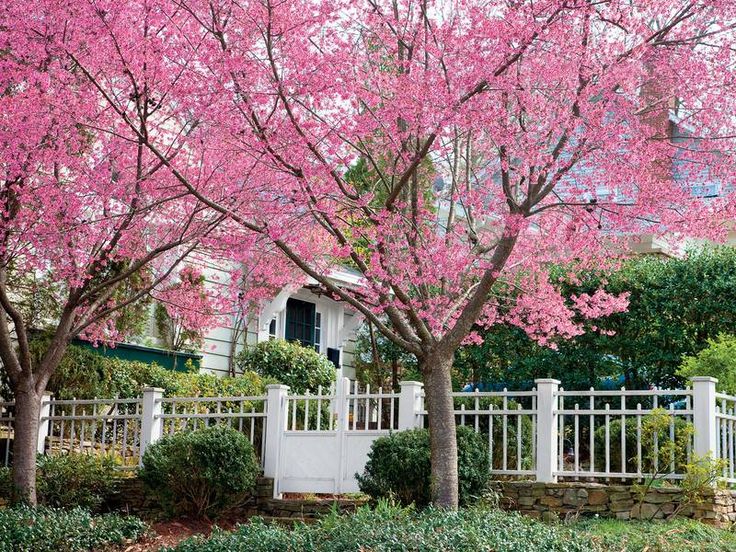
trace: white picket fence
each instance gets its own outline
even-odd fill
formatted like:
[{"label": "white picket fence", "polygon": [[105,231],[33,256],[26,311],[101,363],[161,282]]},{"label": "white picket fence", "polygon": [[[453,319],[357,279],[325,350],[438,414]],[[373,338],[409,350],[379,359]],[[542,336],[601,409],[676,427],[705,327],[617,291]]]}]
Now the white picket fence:
[{"label": "white picket fence", "polygon": [[[276,492],[342,493],[358,491],[355,474],[362,472],[373,440],[390,432],[428,426],[423,387],[419,382],[401,382],[400,393],[364,388],[343,378],[338,384],[311,394],[293,395],[285,385],[269,385],[265,396],[243,397],[164,397],[161,389],[146,389],[140,399],[53,400],[50,396],[43,401],[38,450],[47,454],[72,450],[115,454],[126,468],[136,468],[147,446],[169,434],[225,423],[246,435],[257,451],[266,476],[274,478]],[[548,482],[563,479],[618,481],[635,480],[651,475],[652,466],[647,463],[658,446],[657,436],[646,435],[645,417],[656,408],[664,408],[670,417],[668,437],[673,440],[688,425],[695,431],[686,444],[687,459],[708,455],[728,461],[722,477],[735,484],[734,465],[736,458],[736,397],[717,392],[715,378],[693,378],[691,389],[564,391],[556,380],[540,379],[531,391],[453,393],[457,423],[471,428],[487,440],[492,473],[498,477],[524,477]],[[0,402],[0,465],[12,463],[13,402]],[[673,458],[659,458],[655,453],[655,467],[672,479],[682,478],[684,463]]]}]

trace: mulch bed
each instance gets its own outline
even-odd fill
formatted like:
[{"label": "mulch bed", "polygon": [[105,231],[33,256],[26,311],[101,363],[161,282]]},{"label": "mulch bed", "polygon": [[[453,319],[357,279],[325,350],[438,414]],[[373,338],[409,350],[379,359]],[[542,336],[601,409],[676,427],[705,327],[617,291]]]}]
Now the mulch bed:
[{"label": "mulch bed", "polygon": [[157,551],[162,547],[172,547],[195,535],[203,535],[208,536],[214,526],[228,530],[233,529],[237,523],[244,523],[245,519],[237,520],[218,519],[216,522],[196,519],[178,519],[153,523],[151,527],[151,534],[138,543],[122,546],[117,549],[121,552],[142,552]]}]

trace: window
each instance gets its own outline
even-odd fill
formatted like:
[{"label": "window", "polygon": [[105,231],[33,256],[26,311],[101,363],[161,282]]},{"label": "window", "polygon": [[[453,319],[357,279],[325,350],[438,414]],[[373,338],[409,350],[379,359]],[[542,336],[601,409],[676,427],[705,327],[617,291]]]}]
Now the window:
[{"label": "window", "polygon": [[269,325],[269,340],[271,340],[276,339],[277,335],[277,320],[276,316],[274,316],[271,321]]},{"label": "window", "polygon": [[315,344],[316,313],[315,304],[294,299],[288,299],[286,307],[285,335],[284,336],[287,341],[299,341],[302,345],[313,347]]}]

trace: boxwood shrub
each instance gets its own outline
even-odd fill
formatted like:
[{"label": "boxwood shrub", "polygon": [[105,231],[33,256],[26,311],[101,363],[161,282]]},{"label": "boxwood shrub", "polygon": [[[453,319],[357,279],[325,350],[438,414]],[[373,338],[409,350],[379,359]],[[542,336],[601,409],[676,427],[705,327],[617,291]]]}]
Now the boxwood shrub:
[{"label": "boxwood shrub", "polygon": [[309,525],[299,524],[290,529],[256,520],[238,527],[234,532],[214,531],[208,540],[201,537],[187,540],[175,548],[176,552],[294,552],[306,550],[317,552],[402,551],[502,552],[587,552],[597,549],[588,537],[575,535],[566,527],[547,525],[514,513],[482,508],[468,508],[452,511],[429,508],[421,511],[393,506],[382,501],[373,509],[363,507],[355,513],[342,516],[334,514]]},{"label": "boxwood shrub", "polygon": [[243,434],[228,426],[218,425],[209,428],[167,436],[146,449],[140,475],[154,495],[171,514],[189,514],[201,517],[216,515],[242,502],[253,488],[260,470],[259,464],[251,444]]},{"label": "boxwood shrub", "polygon": [[[428,505],[431,498],[431,473],[429,432],[425,429],[415,429],[393,433],[379,438],[373,442],[363,474],[356,474],[361,491],[376,499],[392,497],[405,505],[414,504],[420,507]],[[465,504],[482,495],[487,485],[490,474],[488,447],[484,438],[468,427],[457,426],[459,493],[460,504]]]},{"label": "boxwood shrub", "polygon": [[335,378],[335,366],[325,356],[320,354],[312,348],[303,346],[298,343],[277,339],[262,342],[240,353],[237,360],[239,369],[248,372],[254,372],[265,378],[272,379],[289,386],[294,393],[302,393],[308,390],[317,391],[318,387],[329,387]]},{"label": "boxwood shrub", "polygon": [[137,517],[108,514],[101,516],[93,516],[86,510],[79,508],[68,510],[54,509],[41,506],[34,508],[20,506],[16,507],[0,509],[0,552],[32,551],[37,552],[73,552],[91,550],[108,550],[113,546],[137,540],[147,532],[147,525]]}]

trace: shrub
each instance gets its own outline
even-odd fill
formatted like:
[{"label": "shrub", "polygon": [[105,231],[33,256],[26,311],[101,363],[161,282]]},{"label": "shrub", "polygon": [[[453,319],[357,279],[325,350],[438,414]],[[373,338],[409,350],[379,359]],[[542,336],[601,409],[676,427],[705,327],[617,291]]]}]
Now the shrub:
[{"label": "shrub", "polygon": [[335,367],[327,358],[311,348],[305,347],[298,343],[281,340],[270,340],[258,344],[242,352],[238,357],[238,366],[244,371],[253,371],[265,377],[274,379],[280,383],[288,385],[294,393],[302,393],[307,390],[316,391],[319,386],[327,387],[335,380]]},{"label": "shrub", "polygon": [[72,552],[95,549],[101,550],[133,540],[138,540],[147,530],[146,524],[138,518],[111,514],[95,517],[81,508],[70,510],[60,510],[43,507],[32,508],[21,506],[12,508],[0,509],[0,552],[12,552],[30,550],[37,552]]},{"label": "shrub", "polygon": [[187,513],[202,517],[220,513],[241,502],[253,488],[260,469],[252,446],[246,437],[234,429],[226,426],[214,426],[209,428],[167,436],[146,449],[140,474],[147,485],[164,506],[173,513]]},{"label": "shrub", "polygon": [[[416,429],[393,433],[373,441],[363,475],[357,474],[360,490],[375,499],[394,497],[403,505],[415,504],[420,507],[428,505],[431,498],[431,473],[429,431],[424,429]],[[468,427],[457,426],[459,496],[461,504],[466,504],[483,493],[489,478],[489,459],[488,448],[484,438]]]},{"label": "shrub", "polygon": [[678,375],[684,378],[689,378],[695,376],[709,376],[719,379],[718,386],[720,391],[730,394],[736,394],[736,336],[724,334],[719,334],[716,339],[707,339],[708,346],[695,355],[684,357],[681,365],[678,371]]},{"label": "shrub", "polygon": [[37,490],[39,503],[49,506],[65,508],[79,507],[91,510],[97,510],[102,503],[114,493],[118,479],[115,459],[109,455],[98,455],[79,453],[68,453],[57,455],[38,455],[37,460]]},{"label": "shrub", "polygon": [[310,525],[299,524],[290,529],[254,520],[233,532],[215,531],[208,540],[198,537],[184,542],[176,548],[176,552],[270,552],[275,550],[292,551],[308,550],[317,552],[372,551],[441,551],[474,552],[479,551],[512,552],[532,550],[551,552],[578,552],[595,550],[595,546],[587,537],[577,536],[565,527],[547,525],[520,515],[491,509],[469,508],[452,511],[429,508],[419,512],[411,508],[402,508],[382,502],[374,509],[363,507],[354,513],[341,516],[333,514]]}]

